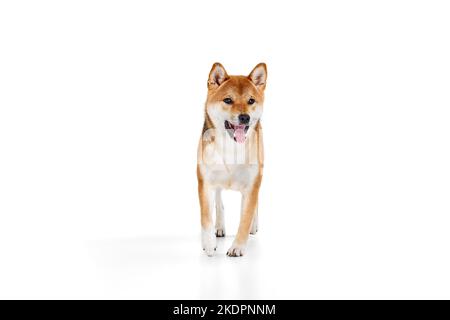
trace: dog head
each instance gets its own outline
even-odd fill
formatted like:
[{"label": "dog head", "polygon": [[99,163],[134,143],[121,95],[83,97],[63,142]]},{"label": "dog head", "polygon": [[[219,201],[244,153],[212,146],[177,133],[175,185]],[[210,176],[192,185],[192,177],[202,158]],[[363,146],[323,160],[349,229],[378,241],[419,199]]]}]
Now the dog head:
[{"label": "dog head", "polygon": [[267,74],[266,64],[262,63],[257,65],[248,76],[229,76],[223,66],[219,63],[215,63],[210,72],[208,82],[208,93],[206,105],[206,111],[214,126],[217,129],[226,131],[233,140],[239,143],[245,142],[249,128],[254,127],[262,115],[264,98],[264,92],[266,84]]}]

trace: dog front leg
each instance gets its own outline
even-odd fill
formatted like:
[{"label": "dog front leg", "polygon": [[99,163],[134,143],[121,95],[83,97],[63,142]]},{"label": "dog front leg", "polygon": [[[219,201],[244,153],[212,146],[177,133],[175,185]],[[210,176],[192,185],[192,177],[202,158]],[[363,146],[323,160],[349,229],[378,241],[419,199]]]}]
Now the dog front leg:
[{"label": "dog front leg", "polygon": [[239,227],[238,232],[234,241],[227,253],[228,256],[238,257],[239,256],[243,256],[245,252],[247,242],[252,224],[255,214],[257,205],[259,188],[259,183],[257,182],[249,191],[243,192],[242,203],[242,210],[240,223]]},{"label": "dog front leg", "polygon": [[205,185],[203,181],[199,181],[198,189],[199,195],[200,205],[201,211],[202,241],[202,245],[204,250],[208,256],[212,256],[216,248],[216,240],[215,231],[212,218],[212,214],[214,205],[214,191],[209,187]]}]

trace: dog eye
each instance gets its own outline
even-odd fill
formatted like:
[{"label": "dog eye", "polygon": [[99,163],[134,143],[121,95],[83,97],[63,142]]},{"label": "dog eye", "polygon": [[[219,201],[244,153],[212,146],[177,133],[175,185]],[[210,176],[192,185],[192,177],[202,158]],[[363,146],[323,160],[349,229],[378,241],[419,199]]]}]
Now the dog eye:
[{"label": "dog eye", "polygon": [[222,101],[227,104],[232,104],[233,102],[234,101],[230,98],[226,98]]},{"label": "dog eye", "polygon": [[248,104],[252,105],[253,104],[255,103],[255,99],[251,98],[248,100]]}]

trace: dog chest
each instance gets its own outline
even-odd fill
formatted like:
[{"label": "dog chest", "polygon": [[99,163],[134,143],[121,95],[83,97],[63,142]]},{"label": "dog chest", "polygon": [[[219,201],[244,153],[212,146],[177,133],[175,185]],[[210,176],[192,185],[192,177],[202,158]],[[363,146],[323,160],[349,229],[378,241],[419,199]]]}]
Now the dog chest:
[{"label": "dog chest", "polygon": [[212,187],[242,191],[252,186],[256,177],[258,173],[258,165],[219,165],[215,165],[202,165],[202,169],[201,167],[203,177]]}]

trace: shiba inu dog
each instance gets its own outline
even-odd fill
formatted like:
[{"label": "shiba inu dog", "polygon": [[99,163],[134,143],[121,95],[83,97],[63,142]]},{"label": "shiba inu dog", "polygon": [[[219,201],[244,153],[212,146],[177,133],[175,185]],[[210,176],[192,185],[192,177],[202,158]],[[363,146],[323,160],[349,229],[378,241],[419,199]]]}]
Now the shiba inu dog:
[{"label": "shiba inu dog", "polygon": [[[240,222],[237,234],[232,245],[226,255],[235,257],[244,255],[249,234],[255,234],[258,229],[258,194],[262,178],[263,160],[262,130],[260,119],[262,114],[267,75],[267,69],[264,63],[258,64],[248,76],[234,76],[228,75],[224,67],[219,63],[215,63],[209,73],[207,100],[205,106],[205,119],[201,138],[199,143],[197,172],[198,182],[198,189],[201,211],[202,245],[204,250],[208,256],[212,256],[216,248],[216,237],[225,237],[224,211],[221,196],[221,190],[226,189],[240,191],[242,195],[241,214]],[[215,206],[216,220],[214,226],[212,214]]]}]

